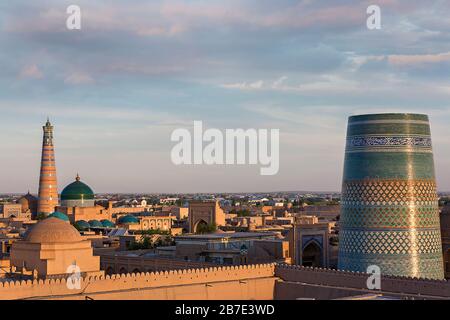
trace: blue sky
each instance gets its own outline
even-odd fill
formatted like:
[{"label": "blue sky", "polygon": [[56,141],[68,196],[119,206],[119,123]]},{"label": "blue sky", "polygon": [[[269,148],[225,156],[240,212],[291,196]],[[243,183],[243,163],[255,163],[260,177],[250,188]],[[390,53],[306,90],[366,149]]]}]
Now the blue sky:
[{"label": "blue sky", "polygon": [[[96,192],[194,192],[300,190],[340,190],[347,117],[353,114],[375,112],[417,112],[430,114],[439,190],[450,190],[450,126],[450,1],[383,0],[377,1],[204,0],[176,1],[101,0],[97,1],[16,0],[0,2],[0,98],[2,149],[0,172],[0,192],[37,192],[42,125],[49,115],[54,124],[59,184],[60,189],[73,180],[77,172]],[[170,134],[176,128],[192,126],[194,120],[202,120],[205,126],[217,128],[279,128],[281,141],[280,170],[276,176],[259,176],[259,166],[213,166],[175,167],[170,160]],[[82,31],[70,31],[65,28],[66,7],[75,3],[82,8]],[[372,4],[379,4],[382,14],[382,30],[367,30],[366,25],[366,8]]]}]

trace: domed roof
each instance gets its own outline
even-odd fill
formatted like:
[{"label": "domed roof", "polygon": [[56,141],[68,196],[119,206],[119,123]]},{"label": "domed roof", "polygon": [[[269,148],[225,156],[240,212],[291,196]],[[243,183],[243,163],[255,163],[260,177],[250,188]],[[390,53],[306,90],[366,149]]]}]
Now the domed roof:
[{"label": "domed roof", "polygon": [[94,199],[94,193],[92,189],[87,185],[84,183],[80,181],[80,178],[77,174],[76,181],[66,186],[61,193],[61,200],[90,200]]},{"label": "domed roof", "polygon": [[139,221],[135,216],[131,215],[127,215],[119,218],[118,222],[121,224],[135,224],[139,223]]},{"label": "domed roof", "polygon": [[51,214],[46,218],[50,218],[52,217],[60,219],[67,222],[68,220],[69,222],[69,219],[67,215],[63,213],[59,212],[54,212]]},{"label": "domed roof", "polygon": [[108,228],[114,228],[115,226],[115,224],[111,221],[107,219],[103,219],[102,221],[101,219],[101,222],[103,226],[103,227]]},{"label": "domed roof", "polygon": [[97,220],[90,220],[89,223],[90,227],[93,228],[103,228],[103,226],[101,222]]},{"label": "domed roof", "polygon": [[87,221],[83,220],[80,220],[76,221],[74,225],[78,230],[83,231],[88,230],[90,228],[90,224]]},{"label": "domed roof", "polygon": [[80,234],[73,226],[66,222],[58,218],[51,217],[41,221],[31,228],[31,230],[25,235],[25,240],[32,243],[68,243],[79,242],[83,240]]}]

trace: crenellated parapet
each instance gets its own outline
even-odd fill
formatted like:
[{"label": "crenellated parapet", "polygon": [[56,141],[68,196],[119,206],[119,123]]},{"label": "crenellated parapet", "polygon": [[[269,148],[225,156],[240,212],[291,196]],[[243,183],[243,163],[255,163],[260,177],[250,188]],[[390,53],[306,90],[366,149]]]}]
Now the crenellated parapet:
[{"label": "crenellated parapet", "polygon": [[367,281],[370,275],[365,273],[321,268],[316,268],[278,264],[256,264],[252,265],[188,269],[153,272],[120,274],[93,276],[81,278],[78,288],[70,289],[72,283],[65,279],[55,279],[0,282],[0,298],[5,299],[84,299],[88,297],[95,299],[245,299],[260,299],[295,298],[309,292],[310,288],[314,288],[317,298],[332,298],[331,293],[339,291],[341,296],[350,295],[354,292],[365,293],[369,292],[402,297],[407,296],[421,298],[450,298],[450,282],[443,280],[434,280],[389,276],[381,276],[381,290],[368,290]]},{"label": "crenellated parapet", "polygon": [[[314,267],[296,265],[280,264],[276,264],[276,270],[282,270],[280,269],[289,270],[296,270],[305,271],[312,272],[310,271],[321,273],[328,273],[338,275],[347,275],[368,277],[371,274],[363,272],[333,269],[328,268]],[[448,283],[448,281],[444,279],[443,280],[435,279],[430,279],[402,276],[382,275],[381,279],[391,279],[400,280],[429,282],[438,283]]]},{"label": "crenellated parapet", "polygon": [[70,298],[79,299],[87,295],[100,295],[107,292],[115,292],[141,290],[149,290],[157,288],[171,288],[183,286],[202,285],[207,285],[212,287],[216,284],[221,283],[245,282],[245,281],[261,279],[275,279],[274,274],[275,268],[275,264],[259,264],[253,265],[221,267],[217,267],[194,269],[174,270],[159,272],[133,273],[95,276],[80,278],[80,288],[70,289],[66,279],[48,279],[44,280],[12,281],[0,282],[0,296],[4,299],[27,299],[38,298],[47,299]]},{"label": "crenellated parapet", "polygon": [[[293,265],[278,264],[275,268],[275,276],[283,281],[297,283],[303,283],[313,285],[318,285],[370,291],[367,287],[367,281],[372,274],[354,271],[345,271],[332,269],[307,267]],[[381,283],[381,290],[371,290],[389,294],[398,294],[450,298],[450,283],[446,280],[426,279],[420,278],[383,275],[380,277]]]}]

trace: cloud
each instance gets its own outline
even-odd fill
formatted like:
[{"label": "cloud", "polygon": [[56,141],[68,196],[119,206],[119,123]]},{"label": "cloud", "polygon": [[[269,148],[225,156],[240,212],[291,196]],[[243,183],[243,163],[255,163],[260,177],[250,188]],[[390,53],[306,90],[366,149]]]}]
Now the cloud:
[{"label": "cloud", "polygon": [[78,85],[83,85],[92,84],[94,83],[94,79],[88,74],[81,72],[74,72],[65,78],[64,82],[67,84]]},{"label": "cloud", "polygon": [[[245,175],[248,191],[268,184],[276,189],[322,187],[337,190],[341,172],[346,116],[356,113],[399,111],[432,113],[433,119],[433,140],[438,142],[436,157],[443,188],[450,188],[450,155],[445,146],[445,137],[449,136],[449,114],[435,110],[450,110],[450,54],[449,1],[377,0],[382,10],[382,30],[371,31],[366,28],[366,7],[374,1],[290,0],[182,0],[76,1],[82,10],[82,31],[70,32],[65,27],[65,3],[58,0],[14,0],[0,3],[0,92],[4,122],[2,135],[6,136],[12,152],[19,145],[27,152],[24,143],[34,136],[38,159],[41,120],[50,114],[67,140],[66,148],[89,144],[88,153],[78,153],[79,159],[88,162],[87,167],[102,167],[104,176],[93,168],[90,179],[98,182],[104,190],[113,189],[120,191],[127,185],[143,190],[146,186],[140,179],[150,160],[150,149],[162,154],[151,180],[145,177],[155,189],[173,190],[174,185],[187,191],[196,191],[209,182],[210,169],[189,171],[197,182],[180,186],[178,176],[189,177],[181,168],[173,179],[163,175],[171,170],[167,154],[159,150],[169,144],[167,132],[174,126],[189,126],[194,118],[219,128],[240,127],[278,127],[289,137],[282,152],[283,170],[297,174],[257,183],[250,170],[228,175],[210,187],[220,191]],[[138,140],[140,145],[130,158],[125,152],[115,166],[84,158],[98,156],[97,147],[107,154],[136,145]],[[124,178],[116,187],[112,181],[106,182],[104,177],[115,177],[115,173]],[[13,172],[1,172],[5,179],[15,183]],[[28,136],[17,134],[20,125],[31,132]],[[96,139],[84,142],[89,135],[101,137],[101,143]],[[7,161],[4,168],[14,167],[14,160]],[[143,166],[133,165],[134,159],[141,159]],[[328,171],[320,171],[328,163]],[[320,168],[312,174],[311,168]],[[25,184],[19,190],[29,189]]]},{"label": "cloud", "polygon": [[260,80],[253,82],[244,82],[238,83],[224,84],[220,86],[227,89],[252,90],[255,90],[262,89],[264,84],[264,81]]},{"label": "cloud", "polygon": [[280,87],[281,87],[281,86],[288,78],[287,76],[283,76],[273,82],[272,87],[272,88],[276,89]]},{"label": "cloud", "polygon": [[20,78],[37,79],[42,79],[44,76],[42,72],[37,65],[33,64],[34,65],[25,66],[20,72],[19,76]]},{"label": "cloud", "polygon": [[450,52],[443,53],[436,54],[404,55],[392,55],[388,56],[388,60],[390,64],[401,66],[415,65],[420,64],[435,63],[446,62],[450,61]]},{"label": "cloud", "polygon": [[[81,8],[83,20],[83,28],[92,32],[105,31],[119,31],[141,36],[156,37],[170,37],[183,34],[202,29],[206,25],[215,28],[219,28],[225,25],[234,29],[279,29],[308,30],[312,29],[323,30],[331,30],[352,28],[359,28],[365,24],[365,10],[368,2],[336,4],[321,1],[317,3],[310,1],[280,1],[278,5],[253,1],[182,1],[178,0],[146,2],[129,0],[131,3],[113,3],[101,0],[95,2],[80,0],[78,4]],[[6,25],[6,31],[23,33],[32,32],[58,33],[65,32],[65,20],[68,16],[59,1],[49,0],[45,6],[32,5],[26,6],[22,5],[23,13],[19,15],[19,11],[15,12],[16,16]],[[392,6],[392,3],[383,3],[385,7]]]},{"label": "cloud", "polygon": [[[336,130],[336,114],[340,113],[342,106],[299,106],[290,108],[276,105],[259,105],[255,106],[247,105],[244,108],[254,113],[260,114],[268,118],[279,122],[285,125],[281,126],[285,129],[287,125],[292,124],[295,126],[296,130],[298,130],[298,126],[311,128],[314,127],[314,129],[319,131],[324,129],[331,130]],[[300,116],[298,109],[306,110]]]},{"label": "cloud", "polygon": [[[290,84],[286,83],[288,76],[283,76],[273,81],[265,81],[261,80],[254,82],[243,82],[227,84],[222,84],[220,87],[227,89],[244,90],[263,90],[268,91],[291,92],[328,92],[326,93],[334,92],[338,92],[342,93],[347,92],[352,92],[356,90],[361,89],[364,85],[355,80],[343,78],[337,75],[330,74],[326,75],[317,76],[304,83]],[[272,83],[270,86],[265,86],[265,82]]]}]

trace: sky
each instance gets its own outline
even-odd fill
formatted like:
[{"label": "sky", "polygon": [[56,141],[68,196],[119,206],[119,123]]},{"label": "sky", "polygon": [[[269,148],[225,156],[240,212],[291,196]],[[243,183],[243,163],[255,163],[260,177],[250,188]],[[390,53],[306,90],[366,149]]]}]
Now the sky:
[{"label": "sky", "polygon": [[[430,117],[438,187],[442,192],[450,189],[450,1],[382,0],[361,1],[309,0],[169,0],[165,1],[111,0],[16,0],[0,2],[0,99],[2,150],[0,154],[0,192],[37,192],[43,126],[48,115],[54,125],[59,188],[73,181],[77,173],[97,192],[244,192],[294,190],[339,191],[341,187],[347,117],[354,114],[378,112],[410,112],[427,113]],[[280,168],[277,175],[261,177],[259,165],[223,166],[175,166],[170,159],[172,130],[191,127],[197,119],[209,128],[280,129]],[[66,29],[67,7],[74,3],[82,9],[82,30]],[[373,3],[381,7],[381,30],[368,30],[366,8]]]}]

